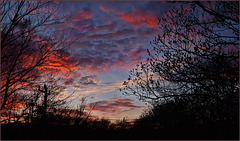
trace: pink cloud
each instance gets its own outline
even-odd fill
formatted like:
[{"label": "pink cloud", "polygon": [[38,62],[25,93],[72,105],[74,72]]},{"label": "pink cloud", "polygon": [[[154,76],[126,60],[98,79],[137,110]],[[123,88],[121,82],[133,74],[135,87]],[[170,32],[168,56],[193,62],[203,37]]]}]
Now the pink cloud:
[{"label": "pink cloud", "polygon": [[146,49],[142,48],[144,47],[139,47],[137,48],[132,50],[128,53],[125,55],[119,56],[116,62],[113,66],[111,66],[113,70],[117,70],[119,68],[131,68],[135,66],[142,61],[143,57],[141,56],[144,54],[146,54]]},{"label": "pink cloud", "polygon": [[71,26],[75,26],[73,27],[78,30],[87,29],[87,31],[90,27],[91,28],[92,25],[91,20],[93,16],[93,13],[91,11],[87,10],[82,10],[77,12],[68,20],[67,24]]},{"label": "pink cloud", "polygon": [[89,104],[91,105],[95,105],[95,106],[93,110],[93,111],[104,112],[113,112],[111,113],[117,112],[117,113],[135,109],[138,108],[143,108],[143,106],[138,106],[134,104],[134,100],[129,99],[113,98],[108,101],[104,100],[105,101],[100,101],[92,103]]},{"label": "pink cloud", "polygon": [[104,11],[102,12],[110,13],[110,10],[105,8],[103,5],[101,5],[99,6],[100,10]]},{"label": "pink cloud", "polygon": [[134,27],[146,26],[152,28],[156,29],[158,26],[158,18],[155,16],[145,13],[145,12],[138,9],[137,10],[135,6],[132,6],[132,12],[129,12],[119,11],[115,9],[106,9],[102,4],[99,8],[104,12],[109,13],[113,13],[117,15],[119,20],[123,20],[125,21]]},{"label": "pink cloud", "polygon": [[133,100],[129,99],[116,99],[117,102],[135,102]]},{"label": "pink cloud", "polygon": [[82,21],[87,19],[91,19],[93,14],[92,13],[91,11],[85,10],[81,10],[83,11],[79,11],[74,15],[73,20],[74,21]]},{"label": "pink cloud", "polygon": [[132,26],[137,27],[144,25],[155,29],[158,25],[157,26],[158,21],[157,17],[150,15],[142,11],[138,10],[133,6],[132,7],[133,11],[132,13],[126,12],[122,12],[119,18],[120,19],[125,20],[126,22],[131,24]]}]

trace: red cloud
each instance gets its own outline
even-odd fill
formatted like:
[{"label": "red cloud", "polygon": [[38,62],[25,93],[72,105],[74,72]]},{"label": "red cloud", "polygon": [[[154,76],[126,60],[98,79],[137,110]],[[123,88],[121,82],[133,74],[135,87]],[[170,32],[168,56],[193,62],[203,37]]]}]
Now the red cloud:
[{"label": "red cloud", "polygon": [[46,63],[42,66],[38,66],[37,69],[42,70],[44,69],[45,70],[51,69],[60,70],[64,73],[66,73],[70,71],[71,70],[77,70],[78,68],[77,62],[75,62],[72,60],[72,56],[69,54],[63,54],[58,52],[54,52],[54,54],[52,53],[48,54],[48,59]]},{"label": "red cloud", "polygon": [[103,5],[101,5],[99,6],[100,10],[104,11],[102,12],[110,13],[110,10],[105,8]]},{"label": "red cloud", "polygon": [[139,26],[143,25],[153,28],[157,28],[158,24],[157,26],[158,21],[157,17],[150,15],[142,11],[136,10],[136,9],[134,6],[132,7],[133,11],[132,13],[124,12],[122,12],[119,18],[120,19],[124,20],[129,23],[133,26],[135,27],[139,27]]},{"label": "red cloud", "polygon": [[83,11],[78,11],[73,18],[73,21],[82,21],[86,19],[91,19],[93,14],[92,13],[91,11],[85,10],[81,10]]},{"label": "red cloud", "polygon": [[107,9],[103,6],[101,5],[99,8],[104,12],[109,13],[113,13],[117,15],[118,15],[118,19],[123,20],[130,24],[134,27],[137,27],[145,25],[145,26],[156,29],[158,25],[158,20],[156,16],[153,16],[146,13],[142,11],[136,9],[136,7],[132,6],[132,12],[128,12],[118,11],[114,9]]},{"label": "red cloud", "polygon": [[[93,14],[91,11],[87,10],[82,10],[77,12],[76,13],[76,14],[71,17],[67,23],[68,24],[71,26],[73,26],[77,29],[79,30],[84,28],[88,28],[92,25],[88,23],[85,23],[92,18]],[[80,23],[82,24],[79,24]]]},{"label": "red cloud", "polygon": [[135,102],[133,100],[129,99],[116,99],[117,102]]}]

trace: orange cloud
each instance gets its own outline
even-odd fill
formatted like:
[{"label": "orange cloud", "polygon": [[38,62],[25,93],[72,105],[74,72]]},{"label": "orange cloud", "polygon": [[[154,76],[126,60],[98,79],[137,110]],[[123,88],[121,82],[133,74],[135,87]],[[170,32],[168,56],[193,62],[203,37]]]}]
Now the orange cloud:
[{"label": "orange cloud", "polygon": [[38,66],[37,69],[42,70],[46,70],[51,69],[49,70],[53,69],[63,71],[61,72],[66,73],[70,71],[71,70],[77,70],[78,68],[77,62],[73,61],[72,60],[73,55],[72,57],[70,54],[62,54],[58,52],[53,52],[55,53],[49,53],[48,55],[47,62],[43,65],[42,66]]}]

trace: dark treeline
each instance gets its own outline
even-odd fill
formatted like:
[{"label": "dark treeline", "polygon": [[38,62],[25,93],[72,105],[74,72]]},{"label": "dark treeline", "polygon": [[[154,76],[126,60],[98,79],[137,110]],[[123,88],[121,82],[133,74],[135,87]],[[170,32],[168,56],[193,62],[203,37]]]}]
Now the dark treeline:
[{"label": "dark treeline", "polygon": [[[132,126],[127,122],[123,120],[116,123],[112,123],[106,119],[89,119],[88,121],[84,121],[82,119],[78,118],[67,117],[63,117],[59,116],[49,116],[44,120],[39,119],[34,123],[24,123],[2,124],[1,126],[2,130],[1,131],[2,135],[2,139],[7,140],[28,140],[28,139],[32,140],[45,139],[50,140],[48,139],[61,140],[65,139],[67,140],[72,139],[76,140],[83,139],[87,140],[98,139],[125,139],[130,136],[129,131]],[[79,123],[78,121],[83,121],[83,122]]]},{"label": "dark treeline", "polygon": [[[158,125],[160,124],[152,124],[158,120],[152,118],[146,119],[142,119],[137,122],[135,126],[132,126],[127,122],[122,121],[118,123],[110,123],[110,121],[105,119],[95,120],[90,120],[87,122],[80,124],[73,124],[74,122],[70,124],[69,121],[73,121],[75,120],[67,118],[63,119],[57,118],[53,116],[52,119],[47,119],[47,123],[42,120],[41,122],[37,123],[25,123],[3,124],[1,126],[1,138],[4,140],[56,140],[96,140],[102,139],[105,140],[134,139],[132,140],[167,139],[172,139],[176,140],[181,139],[212,139],[216,140],[231,139],[238,139],[238,132],[237,127],[232,127],[222,126],[218,128],[213,128],[213,122],[209,122],[199,129],[189,127],[189,121],[189,117],[184,117],[184,120],[180,115],[179,120],[172,118],[164,124],[171,124],[166,128],[159,128]],[[153,120],[153,123],[148,121]],[[183,123],[176,123],[180,121]]]}]

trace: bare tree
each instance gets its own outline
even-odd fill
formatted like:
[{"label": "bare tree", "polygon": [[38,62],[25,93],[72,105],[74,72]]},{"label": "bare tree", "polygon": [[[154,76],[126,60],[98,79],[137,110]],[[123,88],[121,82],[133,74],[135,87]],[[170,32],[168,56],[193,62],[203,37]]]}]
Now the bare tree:
[{"label": "bare tree", "polygon": [[185,2],[188,4],[174,9],[165,14],[165,17],[159,18],[159,25],[160,33],[151,44],[153,47],[153,51],[148,51],[149,55],[147,63],[142,63],[134,69],[130,71],[130,75],[127,81],[124,82],[125,88],[120,90],[122,90],[124,94],[136,95],[141,100],[149,101],[154,101],[170,99],[181,96],[182,97],[194,95],[202,95],[216,101],[229,98],[231,99],[238,98],[239,80],[239,25],[238,2],[234,1],[228,2],[219,2]]},{"label": "bare tree", "polygon": [[[140,117],[139,123],[148,126],[158,128],[171,127],[178,126],[182,128],[187,126],[191,129],[203,129],[211,123],[215,126],[210,127],[218,130],[218,126],[225,130],[237,129],[238,124],[239,100],[239,12],[239,2],[234,1],[228,2],[219,1],[217,2],[184,2],[179,8],[174,8],[164,15],[166,16],[159,19],[159,24],[160,34],[151,43],[154,49],[148,52],[149,57],[146,63],[142,63],[134,69],[130,71],[130,75],[127,81],[124,82],[125,88],[121,89],[124,94],[137,96],[140,100],[149,102],[154,106]],[[144,123],[149,122],[149,124]]]},{"label": "bare tree", "polygon": [[[64,67],[68,68],[68,66],[52,66],[57,59],[61,59],[60,53],[63,52],[66,47],[70,45],[70,43],[65,41],[67,41],[69,37],[69,34],[54,34],[57,30],[53,25],[59,24],[63,23],[66,18],[65,16],[59,17],[58,14],[58,5],[53,2],[22,1],[2,1],[1,4],[1,113],[4,110],[12,110],[10,105],[13,104],[11,100],[16,99],[20,100],[22,98],[18,98],[23,92],[20,90],[27,90],[23,93],[27,93],[27,91],[31,91],[34,86],[38,86],[37,82],[44,79],[46,82],[47,78],[43,78],[47,69],[51,70],[52,67]],[[17,102],[16,100],[13,101]]]}]

